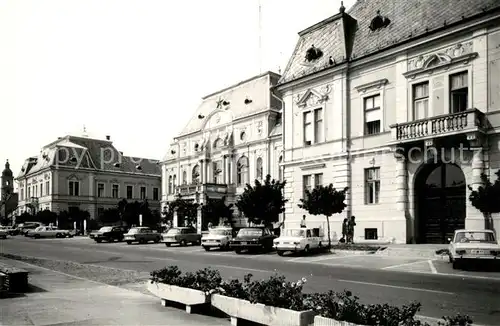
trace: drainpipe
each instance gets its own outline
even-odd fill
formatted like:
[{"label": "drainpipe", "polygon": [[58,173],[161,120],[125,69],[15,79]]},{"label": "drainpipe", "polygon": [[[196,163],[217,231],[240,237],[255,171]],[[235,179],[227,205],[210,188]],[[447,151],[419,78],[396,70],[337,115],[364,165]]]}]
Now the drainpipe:
[{"label": "drainpipe", "polygon": [[[274,89],[271,89],[271,96],[275,98],[277,100],[282,104],[281,113],[282,134],[282,141],[283,155],[283,159],[282,163],[283,165],[285,161],[285,127],[284,129],[285,123],[285,113],[284,115],[285,104],[283,100],[273,93]],[[281,168],[280,166],[279,169],[282,169],[281,173],[282,173],[284,180],[284,164]],[[285,217],[286,213],[284,211],[283,213],[283,226],[284,228]],[[278,175],[280,174],[279,172]]]}]

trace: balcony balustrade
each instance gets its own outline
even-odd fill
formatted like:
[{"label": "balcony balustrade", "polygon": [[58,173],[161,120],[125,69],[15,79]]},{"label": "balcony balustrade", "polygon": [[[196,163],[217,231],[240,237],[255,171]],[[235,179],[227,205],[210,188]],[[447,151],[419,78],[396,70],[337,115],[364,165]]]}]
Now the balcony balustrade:
[{"label": "balcony balustrade", "polygon": [[400,143],[452,135],[470,132],[484,132],[487,128],[487,122],[484,113],[476,109],[471,109],[461,112],[436,116],[424,119],[392,125],[391,128],[393,140]]},{"label": "balcony balustrade", "polygon": [[192,195],[197,193],[205,193],[210,194],[208,193],[219,194],[226,194],[228,191],[228,186],[225,184],[219,184],[208,183],[204,184],[191,184],[179,185],[177,188],[177,192],[183,196],[187,196]]}]

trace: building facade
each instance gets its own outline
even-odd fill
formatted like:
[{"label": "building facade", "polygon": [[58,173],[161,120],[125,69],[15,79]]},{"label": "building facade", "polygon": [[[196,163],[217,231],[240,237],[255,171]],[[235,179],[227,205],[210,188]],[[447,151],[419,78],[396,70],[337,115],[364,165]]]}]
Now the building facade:
[{"label": "building facade", "polygon": [[16,179],[18,183],[19,203],[18,214],[25,212],[35,213],[40,210],[47,209],[57,213],[63,211],[71,211],[76,208],[89,212],[91,218],[97,218],[106,208],[115,208],[120,200],[124,198],[128,201],[140,201],[147,200],[152,210],[160,210],[161,188],[161,173],[159,160],[140,158],[125,156],[115,148],[108,135],[105,140],[73,136],[65,136],[43,147],[38,156],[28,158],[22,167],[20,173]]},{"label": "building facade", "polygon": [[[184,129],[173,141],[169,151],[162,162],[162,207],[166,211],[168,202],[173,201],[179,193],[184,198],[193,199],[202,204],[208,198],[221,198],[225,197],[227,204],[235,202],[238,194],[242,193],[246,184],[256,179],[263,179],[268,173],[275,179],[282,178],[279,165],[282,159],[281,124],[281,115],[282,101],[270,92],[270,88],[276,85],[280,76],[272,72],[267,72],[206,96]],[[236,220],[242,222],[243,218]]]},{"label": "building facade", "polygon": [[13,173],[7,160],[5,164],[4,170],[2,171],[1,178],[0,201],[0,219],[5,218],[10,218],[11,214],[14,213],[17,208],[18,202],[18,194],[14,192],[14,180]]},{"label": "building facade", "polygon": [[[339,13],[299,33],[300,39],[276,88],[284,100],[283,132],[284,146],[284,174],[287,184],[286,226],[298,226],[304,211],[296,205],[306,189],[332,183],[338,190],[348,186],[347,207],[344,212],[331,218],[332,235],[340,237],[342,220],[352,215],[356,216],[355,239],[407,243],[445,243],[454,230],[462,227],[482,229],[492,224],[499,234],[500,220],[497,216],[489,221],[469,203],[470,187],[477,190],[483,172],[492,177],[500,167],[499,139],[500,115],[500,2],[493,0],[471,1],[408,0],[386,1],[367,0],[356,2],[348,12],[342,5]],[[322,216],[308,216],[308,224],[325,227],[326,219]]]}]

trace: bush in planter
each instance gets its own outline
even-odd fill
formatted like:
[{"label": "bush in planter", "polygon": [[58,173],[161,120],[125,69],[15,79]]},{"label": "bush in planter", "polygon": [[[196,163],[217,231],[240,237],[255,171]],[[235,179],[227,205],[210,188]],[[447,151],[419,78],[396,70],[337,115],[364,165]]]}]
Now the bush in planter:
[{"label": "bush in planter", "polygon": [[208,293],[219,287],[222,281],[219,271],[209,268],[205,268],[194,273],[188,272],[184,274],[179,270],[177,266],[169,266],[162,269],[151,272],[151,282],[160,283],[171,285],[198,290]]},{"label": "bush in planter", "polygon": [[457,314],[456,316],[450,317],[446,316],[442,317],[444,321],[438,323],[439,326],[469,326],[473,324],[473,322],[471,318],[467,315],[465,315]]}]

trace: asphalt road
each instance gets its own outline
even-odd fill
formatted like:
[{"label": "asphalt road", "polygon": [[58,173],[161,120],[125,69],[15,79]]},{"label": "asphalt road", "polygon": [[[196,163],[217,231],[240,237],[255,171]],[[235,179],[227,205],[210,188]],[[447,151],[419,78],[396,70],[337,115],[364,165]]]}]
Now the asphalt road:
[{"label": "asphalt road", "polygon": [[[276,272],[284,275],[291,280],[297,280],[303,277],[309,279],[304,290],[319,292],[331,289],[338,291],[349,289],[365,303],[388,303],[394,305],[400,305],[415,301],[422,302],[421,315],[437,318],[458,313],[469,314],[476,324],[489,325],[500,325],[500,278],[484,276],[476,277],[436,273],[447,263],[441,262],[435,266],[427,260],[415,258],[391,257],[326,255],[306,257],[279,257],[275,254],[239,255],[231,252],[205,251],[200,247],[173,247],[167,248],[161,244],[137,245],[127,245],[123,243],[95,243],[87,239],[29,239],[22,237],[15,237],[0,241],[0,252],[52,259],[65,260],[86,264],[92,264],[141,271],[150,271],[170,265],[177,265],[182,271],[193,271],[210,266],[219,270],[225,278],[235,277],[242,278],[246,273],[251,273],[257,278],[267,277]],[[418,265],[426,266],[434,272],[420,271]]]}]

